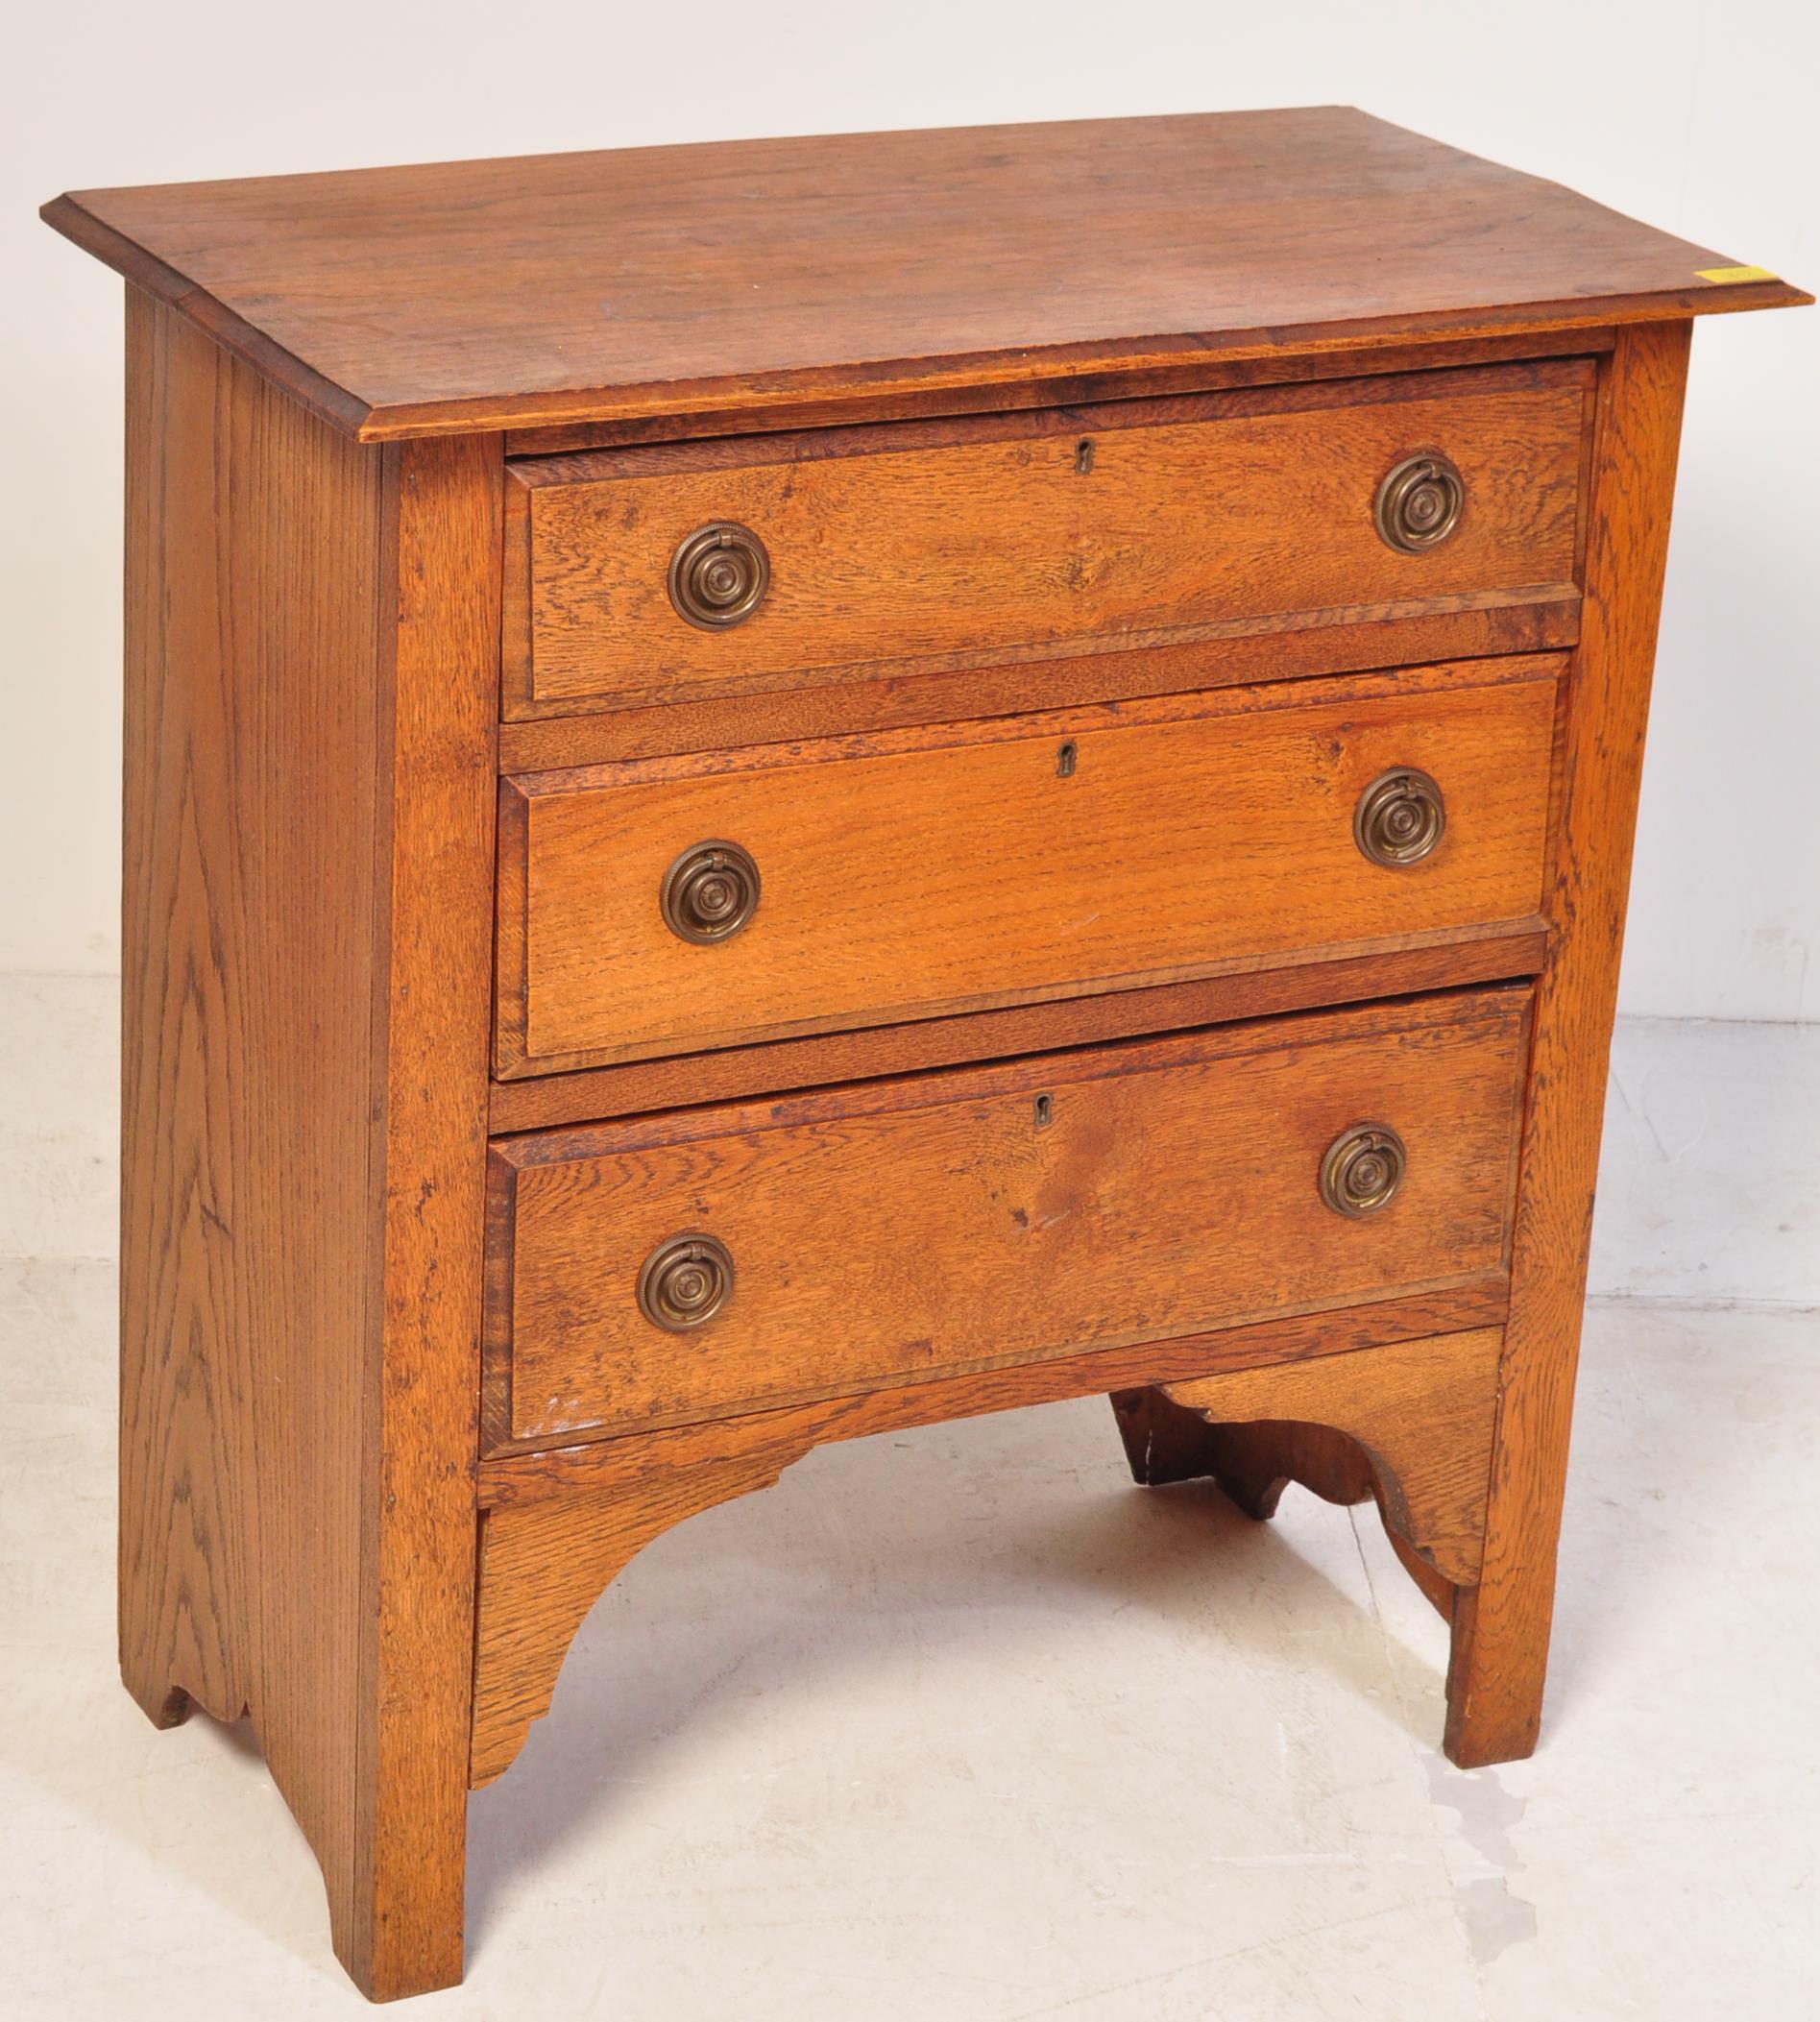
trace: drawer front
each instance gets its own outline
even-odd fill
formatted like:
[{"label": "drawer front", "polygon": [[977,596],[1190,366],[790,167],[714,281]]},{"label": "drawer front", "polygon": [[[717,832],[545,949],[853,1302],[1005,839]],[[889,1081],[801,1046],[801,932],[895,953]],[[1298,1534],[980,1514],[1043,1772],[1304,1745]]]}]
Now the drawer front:
[{"label": "drawer front", "polygon": [[[485,1416],[490,1447],[662,1425],[754,1406],[1016,1363],[1471,1282],[1503,1274],[1529,993],[1507,988],[1271,1020],[756,1105],[719,1108],[500,1141],[493,1153]],[[1353,1217],[1326,1205],[1321,1176],[1331,1147],[1359,1124],[1394,1130],[1407,1154],[1400,1187],[1384,1206]]]},{"label": "drawer front", "polygon": [[[510,467],[503,709],[508,717],[728,695],[840,680],[861,670],[961,668],[1025,655],[1269,629],[1298,614],[1399,611],[1573,583],[1589,365],[1572,360],[929,424],[910,424],[538,460]],[[1456,524],[1433,547],[1404,552],[1381,534],[1375,509],[1382,483],[1408,457],[1439,451],[1457,468],[1464,493]],[[764,584],[749,614],[722,625],[689,621],[692,536],[711,527],[741,528],[709,617],[732,617]]]},{"label": "drawer front", "polygon": [[[527,776],[502,786],[497,1065],[508,1077],[1253,968],[1316,952],[1359,952],[1533,917],[1541,900],[1560,659],[1543,657],[1299,683],[793,747]],[[1417,861],[1389,865],[1367,858],[1356,835],[1361,801],[1381,777],[1410,767],[1433,779],[1445,814],[1439,843]],[[692,939],[678,889],[704,846],[740,852],[750,919],[721,938]]]}]

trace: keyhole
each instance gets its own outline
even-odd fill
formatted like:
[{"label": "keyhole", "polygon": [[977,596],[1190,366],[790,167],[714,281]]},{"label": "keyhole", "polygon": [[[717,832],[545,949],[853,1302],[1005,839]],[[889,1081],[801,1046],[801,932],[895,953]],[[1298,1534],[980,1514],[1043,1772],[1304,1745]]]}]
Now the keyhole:
[{"label": "keyhole", "polygon": [[1056,764],[1056,777],[1066,779],[1074,776],[1077,768],[1078,753],[1076,743],[1069,739],[1058,745]]},{"label": "keyhole", "polygon": [[1075,467],[1078,474],[1082,475],[1090,474],[1093,468],[1095,449],[1091,438],[1083,438],[1079,441],[1076,451]]},{"label": "keyhole", "polygon": [[1034,1123],[1037,1128],[1045,1128],[1052,1122],[1053,1101],[1051,1094],[1044,1093],[1036,1096],[1034,1103]]}]

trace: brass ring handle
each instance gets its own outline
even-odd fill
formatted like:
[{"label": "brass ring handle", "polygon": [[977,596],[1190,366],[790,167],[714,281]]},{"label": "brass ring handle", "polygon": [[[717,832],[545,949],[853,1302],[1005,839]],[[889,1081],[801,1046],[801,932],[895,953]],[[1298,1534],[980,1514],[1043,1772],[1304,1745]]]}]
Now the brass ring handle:
[{"label": "brass ring handle", "polygon": [[678,938],[698,944],[713,944],[731,938],[748,924],[756,913],[762,889],[759,868],[752,855],[739,844],[723,840],[709,840],[696,844],[677,857],[665,874],[660,892],[660,906],[665,922]]},{"label": "brass ring handle", "polygon": [[1374,505],[1375,525],[1382,539],[1392,548],[1405,553],[1420,553],[1444,542],[1458,526],[1465,500],[1464,480],[1456,465],[1440,452],[1428,451],[1405,459],[1393,468],[1380,483]]},{"label": "brass ring handle", "polygon": [[1320,1182],[1323,1199],[1331,1209],[1347,1218],[1359,1219],[1383,1209],[1400,1189],[1407,1167],[1407,1151],[1398,1133],[1388,1126],[1364,1122],[1351,1127],[1331,1143],[1322,1161]]},{"label": "brass ring handle", "polygon": [[759,536],[741,524],[716,522],[706,524],[690,534],[675,549],[668,571],[668,594],[676,612],[688,622],[702,629],[720,630],[737,625],[751,616],[764,597],[769,580],[769,554]]},{"label": "brass ring handle", "polygon": [[1433,852],[1445,831],[1446,814],[1441,788],[1431,776],[1418,768],[1404,767],[1383,773],[1364,790],[1355,807],[1354,836],[1357,846],[1370,862],[1396,869],[1419,862]]},{"label": "brass ring handle", "polygon": [[658,1246],[645,1260],[639,1276],[637,1297],[642,1313],[655,1326],[667,1331],[685,1332],[707,1324],[722,1310],[732,1293],[734,1279],[733,1257],[724,1243],[711,1235],[691,1232],[673,1236]]}]

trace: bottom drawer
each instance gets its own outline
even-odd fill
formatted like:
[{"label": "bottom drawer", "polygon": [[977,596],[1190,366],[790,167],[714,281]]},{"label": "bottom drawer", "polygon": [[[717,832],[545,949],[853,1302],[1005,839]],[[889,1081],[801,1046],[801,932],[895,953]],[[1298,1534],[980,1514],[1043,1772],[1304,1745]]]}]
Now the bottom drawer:
[{"label": "bottom drawer", "polygon": [[1504,1273],[1529,1001],[1527,988],[1508,987],[1259,1021],[759,1103],[710,1108],[497,1141],[491,1156],[484,1423],[489,1450],[653,1426],[1329,1308],[1468,1282]]}]

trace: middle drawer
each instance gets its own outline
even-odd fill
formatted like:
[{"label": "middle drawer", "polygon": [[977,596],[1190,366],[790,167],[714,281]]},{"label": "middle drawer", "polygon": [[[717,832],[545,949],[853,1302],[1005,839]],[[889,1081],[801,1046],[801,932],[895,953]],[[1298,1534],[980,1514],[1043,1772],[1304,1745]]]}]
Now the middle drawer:
[{"label": "middle drawer", "polygon": [[1263,967],[1287,960],[1366,953],[1534,917],[1543,876],[1560,656],[1535,656],[1243,689],[897,733],[524,775],[501,782],[497,1070],[508,1078]]}]

